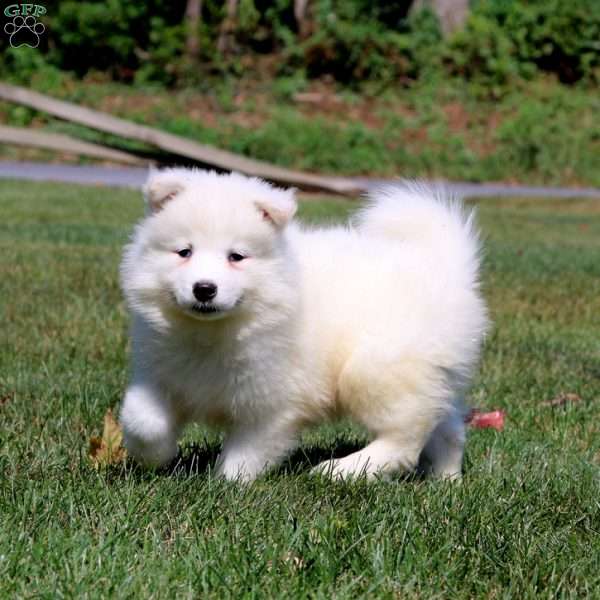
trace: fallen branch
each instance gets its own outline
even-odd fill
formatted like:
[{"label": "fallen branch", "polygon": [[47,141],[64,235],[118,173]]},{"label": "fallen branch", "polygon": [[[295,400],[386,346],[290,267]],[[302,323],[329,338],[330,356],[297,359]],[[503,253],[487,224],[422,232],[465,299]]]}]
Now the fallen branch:
[{"label": "fallen branch", "polygon": [[12,144],[24,146],[48,149],[80,155],[88,156],[133,165],[143,165],[149,162],[127,153],[100,145],[76,139],[67,135],[51,133],[24,128],[0,126],[0,143]]},{"label": "fallen branch", "polygon": [[68,121],[82,124],[97,130],[144,142],[171,153],[228,171],[237,171],[249,175],[258,176],[276,183],[294,186],[305,190],[330,192],[346,195],[354,195],[367,189],[359,183],[349,179],[311,174],[278,167],[272,164],[243,157],[233,153],[195,142],[191,140],[146,126],[141,125],[94,110],[52,98],[24,88],[0,83],[0,99],[24,105]]}]

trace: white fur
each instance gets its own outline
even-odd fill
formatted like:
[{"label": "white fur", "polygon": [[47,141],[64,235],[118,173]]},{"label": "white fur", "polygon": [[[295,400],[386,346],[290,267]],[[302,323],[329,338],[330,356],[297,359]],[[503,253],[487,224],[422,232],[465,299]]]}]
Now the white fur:
[{"label": "white fur", "polygon": [[[120,415],[129,452],[145,465],[160,466],[175,458],[178,437],[186,423],[198,421],[225,428],[227,434],[217,467],[222,476],[250,480],[277,462],[293,448],[303,427],[330,418],[348,415],[367,427],[375,440],[363,450],[319,466],[316,470],[340,477],[363,473],[367,476],[414,467],[422,454],[435,475],[460,477],[464,440],[462,395],[476,360],[487,323],[486,311],[478,289],[479,247],[472,213],[466,214],[458,202],[445,198],[442,191],[413,184],[397,184],[373,193],[370,203],[348,227],[308,229],[291,221],[295,210],[293,191],[277,189],[256,178],[184,169],[153,172],[144,188],[150,212],[137,228],[122,260],[122,285],[133,316],[133,372]],[[202,314],[192,288],[197,281],[210,281],[219,287],[212,304],[219,312]],[[231,250],[249,256],[241,262],[228,262]],[[193,255],[182,259],[175,251],[190,245]]]}]

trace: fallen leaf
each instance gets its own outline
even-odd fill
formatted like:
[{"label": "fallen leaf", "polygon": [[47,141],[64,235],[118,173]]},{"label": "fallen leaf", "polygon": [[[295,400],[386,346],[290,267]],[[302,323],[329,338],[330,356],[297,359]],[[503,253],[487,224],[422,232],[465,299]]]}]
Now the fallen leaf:
[{"label": "fallen leaf", "polygon": [[552,407],[556,407],[563,406],[570,403],[576,403],[581,401],[582,399],[578,394],[574,393],[563,393],[561,392],[558,396],[550,400],[542,402],[542,406]]},{"label": "fallen leaf", "polygon": [[123,435],[120,426],[113,416],[111,409],[108,409],[104,417],[104,424],[102,437],[94,436],[90,438],[89,445],[89,457],[93,464],[96,468],[120,463],[124,461],[127,454],[125,449],[122,445]]},{"label": "fallen leaf", "polygon": [[498,431],[502,431],[504,427],[505,411],[499,410],[488,412],[482,412],[477,409],[473,409],[466,419],[466,422],[473,427],[478,428],[492,428]]}]

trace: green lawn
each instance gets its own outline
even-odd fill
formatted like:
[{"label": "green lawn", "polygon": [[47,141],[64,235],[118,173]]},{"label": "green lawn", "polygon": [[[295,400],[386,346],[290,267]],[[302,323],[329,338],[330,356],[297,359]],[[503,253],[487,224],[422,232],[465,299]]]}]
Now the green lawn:
[{"label": "green lawn", "polygon": [[[215,456],[219,436],[198,428],[190,431],[183,442],[183,464],[171,473],[146,474],[130,464],[95,471],[86,455],[89,437],[100,433],[105,409],[118,406],[127,377],[127,317],[116,280],[120,249],[142,208],[138,193],[104,188],[0,181],[1,324],[0,382],[0,597],[152,598],[465,598],[600,597],[600,205],[594,200],[487,200],[480,203],[479,213],[486,240],[484,288],[496,324],[486,343],[484,361],[468,400],[476,407],[505,409],[508,417],[505,431],[475,430],[470,432],[463,484],[413,480],[337,483],[311,477],[305,470],[310,461],[329,456],[336,447],[350,448],[365,440],[364,432],[349,425],[327,426],[307,434],[302,447],[285,468],[245,488],[210,478],[204,465]],[[301,217],[319,221],[344,217],[354,206],[341,200],[304,203]],[[582,400],[557,408],[543,404],[563,392],[577,394]]]}]

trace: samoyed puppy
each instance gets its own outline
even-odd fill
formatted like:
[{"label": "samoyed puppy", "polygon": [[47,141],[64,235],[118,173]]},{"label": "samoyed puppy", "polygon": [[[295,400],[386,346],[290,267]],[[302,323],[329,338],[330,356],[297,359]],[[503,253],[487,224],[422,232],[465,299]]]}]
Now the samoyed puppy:
[{"label": "samoyed puppy", "polygon": [[478,287],[479,245],[473,215],[439,190],[415,184],[391,185],[376,192],[350,225],[324,228],[306,227],[292,220],[296,209],[294,191],[276,188],[257,178],[180,168],[151,172],[144,189],[148,209],[125,250],[121,268],[122,287],[132,315],[132,376],[122,404],[121,419],[127,451],[140,463],[154,467],[168,464],[178,453],[177,439],[187,423],[200,422],[225,429],[225,441],[215,469],[224,478],[250,481],[280,461],[294,447],[303,429],[326,419],[348,416],[367,428],[373,439],[366,447],[343,458],[322,463],[315,470],[334,477],[373,476],[414,468],[422,458],[436,477],[460,478],[465,434],[462,397],[477,359],[487,322],[486,309]]}]

